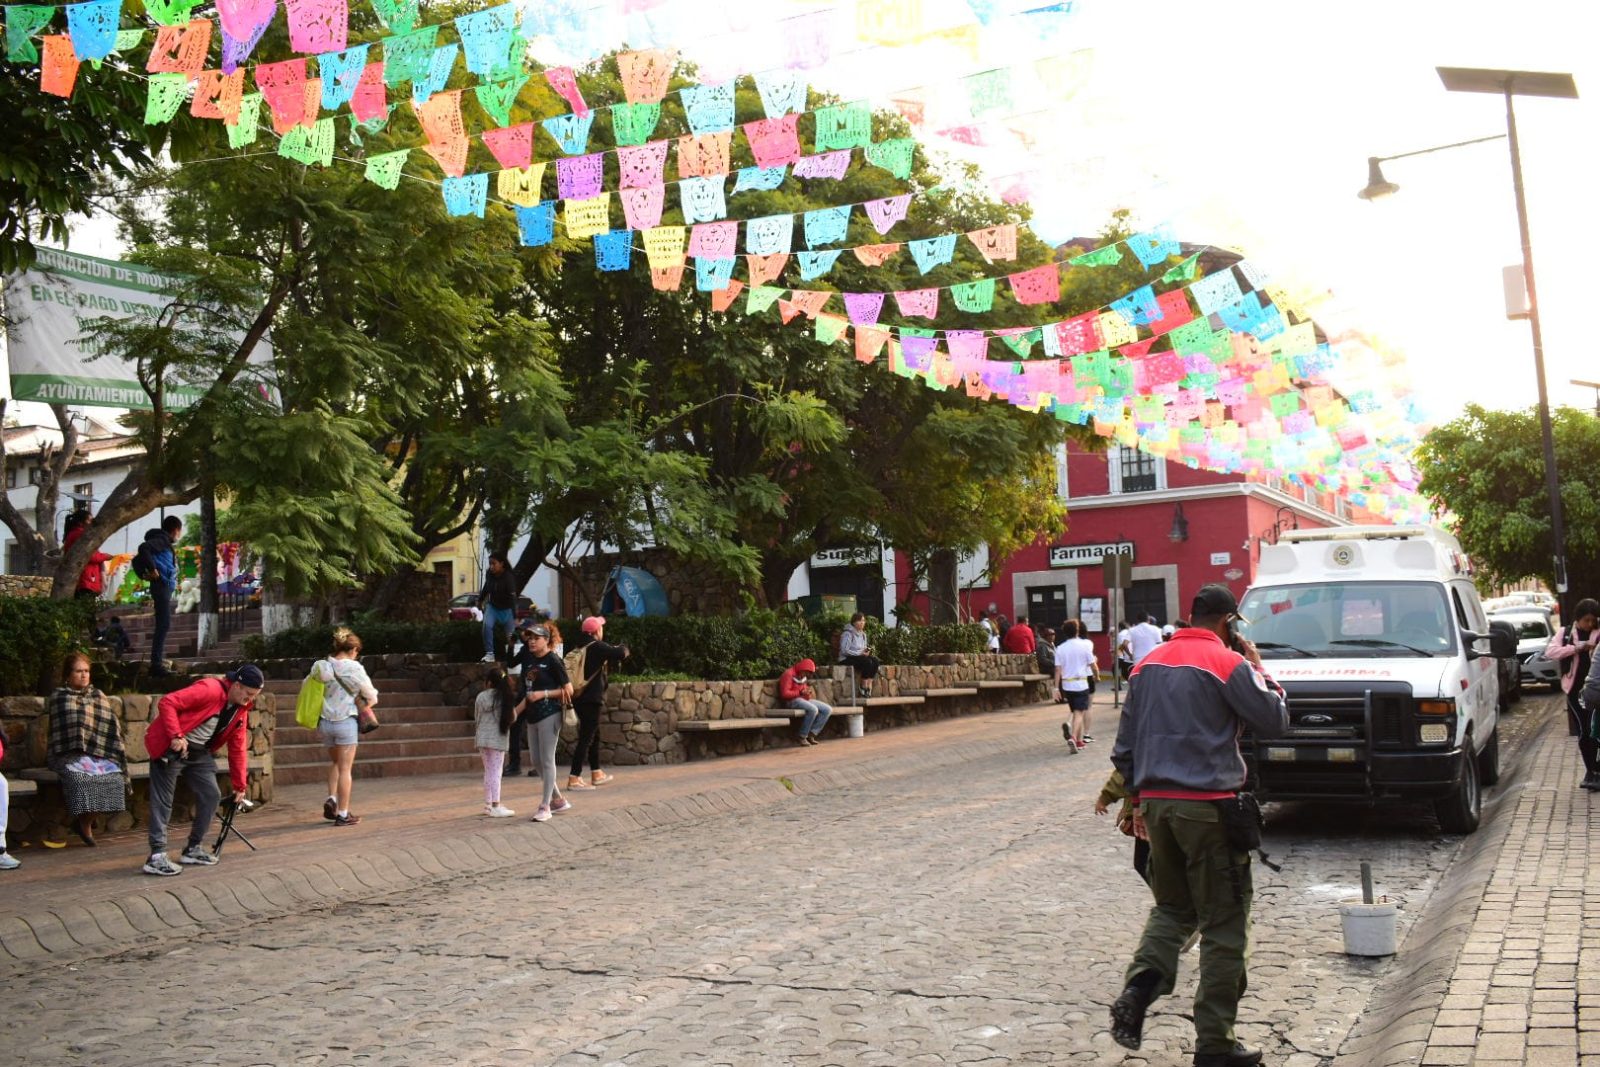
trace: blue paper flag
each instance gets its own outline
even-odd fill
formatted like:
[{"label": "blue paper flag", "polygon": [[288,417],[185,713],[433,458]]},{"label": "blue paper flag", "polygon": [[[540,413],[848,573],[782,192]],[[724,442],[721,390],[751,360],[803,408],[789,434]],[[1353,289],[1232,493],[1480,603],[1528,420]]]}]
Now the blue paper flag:
[{"label": "blue paper flag", "polygon": [[323,110],[337,110],[349,102],[356,89],[367,62],[369,45],[362,44],[340,52],[325,53],[317,56],[317,68],[322,84],[322,95],[320,105]]},{"label": "blue paper flag", "polygon": [[680,200],[685,222],[689,224],[719,220],[727,216],[725,193],[725,176],[682,178],[679,183]]},{"label": "blue paper flag", "polygon": [[549,244],[553,239],[556,201],[544,201],[533,207],[515,207],[515,211],[519,227],[521,242],[524,246],[535,247]]},{"label": "blue paper flag", "polygon": [[465,51],[466,65],[469,71],[483,78],[506,63],[516,21],[515,7],[511,3],[458,17],[454,20],[462,47]]},{"label": "blue paper flag", "polygon": [[934,267],[952,261],[957,235],[951,234],[922,240],[908,241],[908,248],[921,273],[925,274]]},{"label": "blue paper flag", "polygon": [[686,86],[680,92],[691,132],[695,135],[733,130],[734,121],[734,87],[731,81],[722,84]]},{"label": "blue paper flag", "polygon": [[595,257],[597,268],[602,271],[627,271],[631,265],[634,230],[625,229],[596,235],[593,239]]},{"label": "blue paper flag", "polygon": [[98,60],[110,55],[114,48],[121,8],[121,0],[88,0],[88,2],[68,4],[66,8],[69,32],[74,53],[79,60]]},{"label": "blue paper flag", "polygon": [[726,289],[730,283],[735,262],[735,258],[715,259],[703,257],[695,257],[697,291],[707,292]]},{"label": "blue paper flag", "polygon": [[1217,312],[1222,307],[1233,304],[1242,298],[1242,293],[1236,277],[1231,268],[1224,269],[1208,275],[1194,282],[1189,288],[1196,305],[1201,313],[1207,315]]},{"label": "blue paper flag", "polygon": [[480,218],[484,217],[489,173],[477,173],[458,177],[447,177],[443,179],[442,193],[447,212],[451,216],[475,215]]},{"label": "blue paper flag", "polygon": [[745,223],[746,252],[757,255],[768,255],[790,252],[792,247],[793,215],[784,214],[751,219]]},{"label": "blue paper flag", "polygon": [[812,280],[830,271],[844,250],[836,249],[821,251],[800,251],[797,256],[802,280]]},{"label": "blue paper flag", "polygon": [[787,176],[787,167],[783,165],[768,168],[752,167],[741,168],[737,173],[736,183],[733,192],[738,193],[744,191],[770,191],[779,188]]},{"label": "blue paper flag", "polygon": [[785,69],[755,73],[754,77],[767,118],[776,118],[792,112],[797,113],[806,111],[808,84],[798,71]]},{"label": "blue paper flag", "polygon": [[433,95],[443,90],[448,81],[461,47],[456,42],[436,48],[431,59],[427,75],[424,79],[412,81],[412,97],[414,105],[420,105],[425,102]]},{"label": "blue paper flag", "polygon": [[842,240],[847,232],[852,205],[843,205],[806,212],[804,216],[804,230],[806,243],[809,248]]},{"label": "blue paper flag", "polygon": [[1227,328],[1236,332],[1248,332],[1261,319],[1262,311],[1259,300],[1255,293],[1247,293],[1236,301],[1218,308],[1216,314]]},{"label": "blue paper flag", "polygon": [[1153,286],[1147,285],[1113,302],[1108,306],[1132,326],[1147,325],[1162,316],[1155,298]]},{"label": "blue paper flag", "polygon": [[1146,232],[1132,235],[1126,239],[1126,244],[1147,269],[1165,260],[1169,255],[1180,254],[1181,250],[1179,244],[1171,235],[1168,227],[1162,226]]},{"label": "blue paper flag", "polygon": [[569,156],[581,154],[586,150],[595,114],[592,110],[582,116],[575,114],[564,114],[543,120],[542,124],[545,129],[558,144],[564,154]]}]

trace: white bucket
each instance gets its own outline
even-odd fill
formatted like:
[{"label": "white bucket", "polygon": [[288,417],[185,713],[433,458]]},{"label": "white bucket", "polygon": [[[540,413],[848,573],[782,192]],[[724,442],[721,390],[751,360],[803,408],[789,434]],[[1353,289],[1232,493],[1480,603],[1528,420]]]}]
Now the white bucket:
[{"label": "white bucket", "polygon": [[848,736],[851,738],[860,738],[864,736],[864,715],[860,714],[855,714],[848,717]]},{"label": "white bucket", "polygon": [[1359,900],[1346,900],[1339,903],[1346,954],[1365,957],[1378,957],[1394,955],[1397,950],[1396,918],[1398,903],[1385,901],[1369,904]]}]

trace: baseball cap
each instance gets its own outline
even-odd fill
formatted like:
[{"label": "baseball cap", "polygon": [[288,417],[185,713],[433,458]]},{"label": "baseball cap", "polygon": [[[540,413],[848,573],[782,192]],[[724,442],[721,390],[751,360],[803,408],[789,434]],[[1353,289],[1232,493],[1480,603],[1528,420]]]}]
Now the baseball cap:
[{"label": "baseball cap", "polygon": [[1237,615],[1238,603],[1234,595],[1227,586],[1219,583],[1203,585],[1197,592],[1191,604],[1191,616],[1216,617],[1226,617]]},{"label": "baseball cap", "polygon": [[581,627],[582,632],[586,634],[595,634],[605,625],[606,621],[605,617],[601,616],[591,616],[583,620]]},{"label": "baseball cap", "polygon": [[525,627],[522,632],[524,636],[542,637],[548,639],[550,638],[550,633],[547,627],[540,625]]},{"label": "baseball cap", "polygon": [[227,681],[240,683],[247,688],[259,689],[264,687],[265,681],[263,673],[259,667],[253,664],[244,664],[226,675]]}]

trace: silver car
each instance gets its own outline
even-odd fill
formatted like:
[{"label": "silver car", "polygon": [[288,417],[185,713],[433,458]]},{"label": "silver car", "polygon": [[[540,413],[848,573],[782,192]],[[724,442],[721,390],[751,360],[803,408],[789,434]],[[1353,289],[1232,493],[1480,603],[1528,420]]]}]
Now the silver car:
[{"label": "silver car", "polygon": [[1559,689],[1560,664],[1543,656],[1554,632],[1550,612],[1531,606],[1499,611],[1492,614],[1491,618],[1508,622],[1516,627],[1518,640],[1517,657],[1521,664],[1520,678],[1523,685],[1545,683]]}]

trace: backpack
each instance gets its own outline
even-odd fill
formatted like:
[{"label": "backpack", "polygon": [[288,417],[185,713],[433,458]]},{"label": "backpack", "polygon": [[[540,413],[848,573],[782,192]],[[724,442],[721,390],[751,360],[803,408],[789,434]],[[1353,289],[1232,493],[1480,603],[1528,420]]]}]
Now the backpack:
[{"label": "backpack", "polygon": [[159,573],[148,545],[142,542],[130,563],[135,576],[146,582],[154,582],[158,577]]},{"label": "backpack", "polygon": [[306,729],[316,729],[322,713],[326,687],[313,671],[303,682],[296,700],[296,720],[298,725]]},{"label": "backpack", "polygon": [[586,644],[580,647],[567,652],[563,657],[563,661],[569,680],[573,687],[573,699],[575,700],[593,678],[585,674],[586,656],[590,644]]}]

